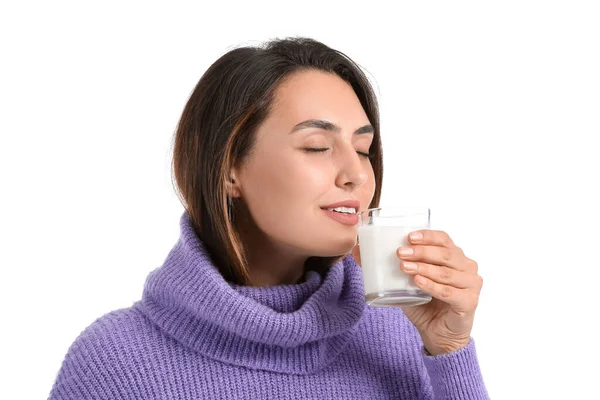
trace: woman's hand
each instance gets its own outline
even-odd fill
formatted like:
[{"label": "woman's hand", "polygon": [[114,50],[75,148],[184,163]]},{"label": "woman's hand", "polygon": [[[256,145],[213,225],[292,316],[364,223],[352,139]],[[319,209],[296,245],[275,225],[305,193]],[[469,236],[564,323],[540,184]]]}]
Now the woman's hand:
[{"label": "woman's hand", "polygon": [[[417,286],[434,298],[428,303],[420,306],[404,307],[403,311],[419,332],[426,350],[433,356],[454,351],[466,346],[469,342],[474,316],[483,282],[478,273],[478,266],[476,262],[466,257],[461,249],[457,247],[448,235],[444,231],[418,230],[409,235],[410,246],[398,248],[397,255],[402,260],[401,267],[404,272],[414,276],[414,281]],[[405,254],[402,250],[412,250],[412,254]]]}]

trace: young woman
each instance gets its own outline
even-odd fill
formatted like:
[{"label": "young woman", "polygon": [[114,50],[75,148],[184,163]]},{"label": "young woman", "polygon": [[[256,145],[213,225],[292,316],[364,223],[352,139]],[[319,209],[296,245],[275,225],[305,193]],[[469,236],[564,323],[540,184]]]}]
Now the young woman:
[{"label": "young woman", "polygon": [[361,69],[342,53],[310,38],[290,38],[270,41],[263,46],[237,48],[220,57],[202,76],[184,109],[176,132],[173,162],[175,180],[185,208],[180,220],[181,235],[161,267],[149,273],[141,299],[130,307],[107,313],[85,329],[69,349],[51,392],[50,399],[352,399],[481,399],[488,398],[470,334],[482,281],[475,262],[465,256],[444,231],[421,230],[411,241],[413,245],[398,250],[398,267],[414,275],[419,286],[435,298],[428,304],[404,309],[366,306],[355,225],[342,224],[325,210],[341,206],[351,213],[379,206],[383,170],[377,98]]}]

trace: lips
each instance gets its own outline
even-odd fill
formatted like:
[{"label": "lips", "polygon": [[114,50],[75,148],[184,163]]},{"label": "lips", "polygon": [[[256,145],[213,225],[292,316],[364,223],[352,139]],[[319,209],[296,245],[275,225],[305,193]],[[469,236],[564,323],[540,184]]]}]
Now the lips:
[{"label": "lips", "polygon": [[358,214],[349,214],[341,213],[325,209],[323,209],[324,213],[328,216],[334,220],[348,226],[354,226],[358,224]]},{"label": "lips", "polygon": [[360,201],[356,200],[352,200],[348,200],[340,201],[329,205],[323,206],[320,208],[325,209],[340,207],[353,208],[358,212],[359,210],[360,205]]}]

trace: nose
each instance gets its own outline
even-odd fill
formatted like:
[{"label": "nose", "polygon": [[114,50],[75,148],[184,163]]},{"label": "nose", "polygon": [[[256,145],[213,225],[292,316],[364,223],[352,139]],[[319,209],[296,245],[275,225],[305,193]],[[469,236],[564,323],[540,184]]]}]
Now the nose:
[{"label": "nose", "polygon": [[363,156],[358,154],[352,145],[343,146],[343,150],[339,154],[339,167],[336,179],[336,185],[343,188],[346,187],[350,187],[355,188],[363,185],[368,181],[369,173],[366,164],[369,160],[363,160]]}]

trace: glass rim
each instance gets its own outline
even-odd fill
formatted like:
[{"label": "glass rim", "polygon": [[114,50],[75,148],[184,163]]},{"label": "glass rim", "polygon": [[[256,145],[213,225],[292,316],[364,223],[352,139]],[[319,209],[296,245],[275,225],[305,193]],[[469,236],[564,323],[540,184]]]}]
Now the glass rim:
[{"label": "glass rim", "polygon": [[384,209],[388,210],[404,210],[409,211],[400,215],[384,216],[378,216],[378,218],[393,218],[424,214],[430,215],[431,211],[430,207],[424,206],[400,205],[397,206],[391,205],[389,206],[383,206],[372,208],[367,209],[357,212],[357,214],[362,215],[376,210],[380,210]]}]

